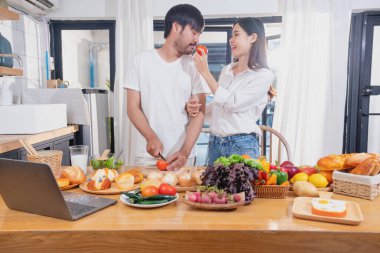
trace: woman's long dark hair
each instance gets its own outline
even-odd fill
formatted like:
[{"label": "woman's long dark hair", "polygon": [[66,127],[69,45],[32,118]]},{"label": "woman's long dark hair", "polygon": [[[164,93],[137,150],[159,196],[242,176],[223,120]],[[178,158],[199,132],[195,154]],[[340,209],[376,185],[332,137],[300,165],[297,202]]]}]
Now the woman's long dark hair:
[{"label": "woman's long dark hair", "polygon": [[[249,56],[248,61],[248,67],[253,70],[264,68],[269,69],[267,62],[267,49],[266,44],[265,29],[263,23],[260,19],[251,17],[247,17],[243,18],[238,18],[236,22],[235,22],[233,26],[237,24],[250,36],[254,33],[257,35],[257,39],[252,45]],[[275,89],[271,86],[268,93],[271,100],[276,94]]]}]

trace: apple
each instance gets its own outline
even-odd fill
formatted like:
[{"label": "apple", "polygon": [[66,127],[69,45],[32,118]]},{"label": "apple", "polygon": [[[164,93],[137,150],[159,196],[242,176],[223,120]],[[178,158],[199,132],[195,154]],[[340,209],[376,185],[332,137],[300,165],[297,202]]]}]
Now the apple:
[{"label": "apple", "polygon": [[300,171],[305,173],[309,175],[309,176],[313,174],[315,174],[319,171],[314,167],[306,165],[302,165],[304,166],[299,166]]}]

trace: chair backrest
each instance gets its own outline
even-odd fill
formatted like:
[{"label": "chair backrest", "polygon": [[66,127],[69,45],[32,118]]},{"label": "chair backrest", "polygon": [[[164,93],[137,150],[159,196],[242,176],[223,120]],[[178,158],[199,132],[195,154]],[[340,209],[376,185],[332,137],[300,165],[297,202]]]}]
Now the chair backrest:
[{"label": "chair backrest", "polygon": [[[274,135],[278,138],[277,153],[277,160],[280,164],[282,162],[281,159],[281,150],[282,146],[284,146],[287,154],[287,159],[288,161],[292,161],[292,156],[290,148],[288,143],[284,137],[277,131],[270,127],[262,125],[258,126],[261,128],[262,134],[260,142],[261,150],[261,156],[263,156],[265,151],[269,144],[269,162],[273,163],[273,151],[275,147],[273,147],[274,143],[273,142],[273,135]],[[270,133],[269,134],[269,142],[268,144],[267,141],[266,132]],[[264,140],[265,137],[265,142]]]}]

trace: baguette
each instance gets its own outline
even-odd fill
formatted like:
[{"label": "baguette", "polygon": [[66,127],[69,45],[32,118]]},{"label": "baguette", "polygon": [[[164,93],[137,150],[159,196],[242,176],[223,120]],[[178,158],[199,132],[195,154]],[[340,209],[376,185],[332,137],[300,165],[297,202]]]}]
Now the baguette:
[{"label": "baguette", "polygon": [[359,154],[355,154],[349,158],[346,159],[345,163],[345,167],[348,168],[353,168],[357,166],[363,162],[367,159],[374,156],[373,154],[365,153],[357,153]]},{"label": "baguette", "polygon": [[337,155],[333,154],[322,158],[318,160],[317,164],[318,168],[322,171],[326,171],[341,170],[345,169],[345,163],[346,159],[352,156],[351,154],[347,154]]},{"label": "baguette", "polygon": [[351,174],[372,176],[377,174],[380,170],[380,157],[378,156],[372,156],[361,163],[352,170],[351,169]]}]

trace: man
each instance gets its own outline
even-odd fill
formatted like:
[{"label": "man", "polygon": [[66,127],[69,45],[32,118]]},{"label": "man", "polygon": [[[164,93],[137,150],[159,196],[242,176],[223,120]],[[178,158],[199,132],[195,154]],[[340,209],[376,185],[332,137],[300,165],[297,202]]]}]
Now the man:
[{"label": "man", "polygon": [[[164,155],[169,163],[168,170],[172,170],[188,165],[193,165],[195,154],[194,146],[201,130],[204,118],[205,100],[205,91],[201,84],[199,73],[196,71],[191,54],[199,41],[199,37],[204,27],[204,20],[199,10],[190,4],[180,4],[171,8],[166,15],[165,20],[164,44],[160,49],[143,52],[136,56],[127,74],[127,82],[125,86],[127,90],[127,107],[128,117],[141,134],[137,141],[135,165],[154,165],[160,153]],[[201,108],[199,114],[193,118],[189,118],[185,109],[185,104],[191,98],[199,103]]]}]

